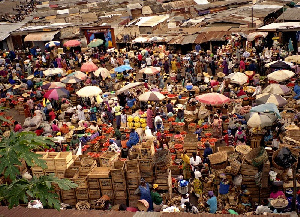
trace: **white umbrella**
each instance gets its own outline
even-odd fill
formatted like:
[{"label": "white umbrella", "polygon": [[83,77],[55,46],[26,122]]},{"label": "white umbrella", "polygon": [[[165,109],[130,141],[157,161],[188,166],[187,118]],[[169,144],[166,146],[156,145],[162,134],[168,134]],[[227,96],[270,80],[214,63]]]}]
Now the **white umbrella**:
[{"label": "white umbrella", "polygon": [[227,78],[230,78],[231,82],[231,83],[235,83],[241,85],[242,85],[248,82],[248,76],[243,73],[239,72],[235,72],[237,73],[232,73],[227,76]]},{"label": "white umbrella", "polygon": [[62,68],[50,68],[44,71],[43,72],[44,75],[46,76],[50,76],[57,75],[65,73],[64,72]]},{"label": "white umbrella", "polygon": [[146,92],[139,96],[139,101],[160,101],[164,99],[165,97],[164,95],[158,92],[154,92],[151,91],[147,92]]},{"label": "white umbrella", "polygon": [[267,86],[262,92],[263,93],[267,93],[276,94],[283,95],[290,92],[291,90],[285,85],[275,84],[271,84]]},{"label": "white umbrella", "polygon": [[88,97],[97,96],[102,93],[102,91],[99,87],[95,86],[87,86],[83,88],[76,92],[77,95],[81,97]]},{"label": "white umbrella", "polygon": [[[277,118],[275,114],[273,113],[260,113],[254,112],[256,113],[252,113],[248,114],[248,118],[247,125],[250,127],[256,128],[259,127],[263,127],[272,126],[274,122]],[[246,118],[247,120],[247,117]]]},{"label": "white umbrella", "polygon": [[284,81],[293,77],[295,74],[294,72],[287,70],[279,70],[274,72],[267,75],[267,76],[269,80],[273,80],[279,82]]},{"label": "white umbrella", "polygon": [[258,105],[268,103],[272,103],[276,105],[281,107],[287,104],[287,100],[280,95],[276,94],[264,93],[263,94],[257,95],[256,98],[256,102]]},{"label": "white umbrella", "polygon": [[109,76],[110,76],[110,75],[109,71],[105,68],[98,68],[95,72],[94,70],[94,75],[98,77],[99,77],[100,74],[104,80],[106,78]]},{"label": "white umbrella", "polygon": [[140,85],[145,84],[142,82],[133,82],[135,83],[130,83],[127,85],[126,85],[120,89],[115,93],[120,94],[124,92]]},{"label": "white umbrella", "polygon": [[147,67],[140,70],[139,72],[142,73],[150,75],[153,75],[158,73],[162,70],[161,69],[160,67],[154,67],[150,66],[152,67]]}]

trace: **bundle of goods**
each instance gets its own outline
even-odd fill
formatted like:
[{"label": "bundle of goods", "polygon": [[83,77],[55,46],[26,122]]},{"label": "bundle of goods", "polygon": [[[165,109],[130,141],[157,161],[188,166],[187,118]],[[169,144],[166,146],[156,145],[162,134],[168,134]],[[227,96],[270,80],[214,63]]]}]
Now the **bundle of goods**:
[{"label": "bundle of goods", "polygon": [[260,147],[258,148],[252,149],[249,153],[245,155],[245,159],[248,163],[253,165],[254,166],[258,167],[268,161],[268,155],[264,147]]},{"label": "bundle of goods", "polygon": [[212,154],[208,156],[211,164],[211,168],[214,169],[225,169],[227,165],[227,152],[223,151],[224,152],[219,152]]}]

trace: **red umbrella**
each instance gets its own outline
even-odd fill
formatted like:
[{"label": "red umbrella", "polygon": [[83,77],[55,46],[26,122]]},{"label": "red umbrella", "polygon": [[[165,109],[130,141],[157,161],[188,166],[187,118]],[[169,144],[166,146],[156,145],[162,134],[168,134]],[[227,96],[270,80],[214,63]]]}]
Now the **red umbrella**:
[{"label": "red umbrella", "polygon": [[66,47],[76,47],[81,45],[81,42],[77,40],[70,40],[64,43],[65,48]]},{"label": "red umbrella", "polygon": [[217,93],[206,93],[208,94],[203,94],[196,97],[196,101],[197,100],[205,104],[214,105],[221,105],[230,102],[230,98],[227,97],[221,94]]},{"label": "red umbrella", "polygon": [[58,100],[59,98],[68,97],[69,95],[69,91],[64,88],[55,88],[57,89],[52,89],[48,91],[44,94],[44,97],[48,99],[53,99]]},{"label": "red umbrella", "polygon": [[81,67],[81,71],[84,72],[89,72],[96,71],[98,68],[94,63],[90,61],[91,62],[88,62],[84,63]]}]

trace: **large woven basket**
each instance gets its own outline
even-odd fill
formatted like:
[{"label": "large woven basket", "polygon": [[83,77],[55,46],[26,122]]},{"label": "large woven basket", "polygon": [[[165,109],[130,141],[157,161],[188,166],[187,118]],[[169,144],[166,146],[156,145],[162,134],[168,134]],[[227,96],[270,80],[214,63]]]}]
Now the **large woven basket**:
[{"label": "large woven basket", "polygon": [[211,164],[219,164],[225,162],[223,161],[227,161],[227,152],[225,151],[221,151],[223,152],[218,152],[210,155],[208,156]]},{"label": "large woven basket", "polygon": [[231,174],[236,175],[238,175],[239,172],[241,167],[241,163],[239,161],[235,160],[234,160],[230,162],[231,168]]},{"label": "large woven basket", "polygon": [[140,211],[147,211],[149,207],[149,204],[146,200],[142,199],[144,200],[140,200],[137,202],[137,206]]},{"label": "large woven basket", "polygon": [[251,150],[252,150],[250,146],[246,145],[239,145],[236,147],[236,151],[244,155],[248,154]]},{"label": "large woven basket", "polygon": [[[280,170],[287,170],[287,169],[280,166],[275,162],[275,158],[276,158],[278,154],[281,149],[279,149],[275,151],[272,156],[272,165],[276,168]],[[298,158],[296,158],[297,160],[292,166],[292,167],[298,164]]]},{"label": "large woven basket", "polygon": [[260,147],[258,148],[252,149],[249,153],[245,155],[245,159],[246,161],[254,166],[259,166],[266,162],[268,159],[268,155],[264,147]]}]

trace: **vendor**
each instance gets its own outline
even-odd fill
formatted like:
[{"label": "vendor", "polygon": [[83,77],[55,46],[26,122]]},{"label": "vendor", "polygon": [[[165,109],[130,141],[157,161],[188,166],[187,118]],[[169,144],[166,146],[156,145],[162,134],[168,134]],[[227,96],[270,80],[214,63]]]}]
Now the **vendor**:
[{"label": "vendor", "polygon": [[190,178],[191,174],[191,170],[190,159],[187,154],[187,152],[188,151],[184,150],[182,155],[181,156],[181,157],[183,161],[183,175],[185,180],[188,180]]},{"label": "vendor", "polygon": [[284,192],[279,190],[277,186],[272,186],[271,191],[272,191],[270,195],[270,198],[273,199],[282,198],[286,198]]},{"label": "vendor", "polygon": [[151,196],[153,203],[153,207],[155,212],[160,212],[162,207],[163,200],[161,196],[157,191],[158,187],[159,187],[158,184],[153,184],[153,187],[151,192]]},{"label": "vendor", "polygon": [[184,122],[184,112],[182,108],[179,108],[177,114],[175,122]]},{"label": "vendor", "polygon": [[144,178],[141,178],[140,182],[141,182],[140,186],[136,189],[135,194],[141,195],[140,196],[140,200],[146,200],[149,204],[149,206],[148,211],[152,211],[153,209],[153,202],[151,197],[150,186],[148,182],[147,184]]},{"label": "vendor", "polygon": [[154,120],[155,131],[157,131],[161,129],[162,129],[163,125],[163,121],[162,118],[161,118],[159,113],[157,113],[157,115]]},{"label": "vendor", "polygon": [[129,134],[129,139],[126,144],[128,148],[130,148],[135,145],[139,142],[139,136],[137,132],[133,129],[132,128],[130,135]]},{"label": "vendor", "polygon": [[206,205],[207,206],[209,207],[209,213],[214,213],[212,214],[216,213],[217,209],[217,199],[214,195],[213,191],[208,191],[208,195],[209,199],[207,200]]},{"label": "vendor", "polygon": [[21,125],[21,123],[20,125],[18,121],[15,121],[14,124],[14,132],[21,132],[23,129]]},{"label": "vendor", "polygon": [[210,148],[210,144],[209,142],[205,142],[204,146],[205,144],[205,147],[203,157],[204,157],[204,161],[205,163],[209,163],[210,162],[208,156],[214,153],[213,152],[213,151],[211,147]]},{"label": "vendor", "polygon": [[195,152],[194,152],[193,151],[192,156],[190,159],[190,164],[192,168],[192,171],[195,171],[195,168],[199,166],[200,166],[200,165],[202,162],[201,158],[198,156],[197,157],[197,153]]}]

